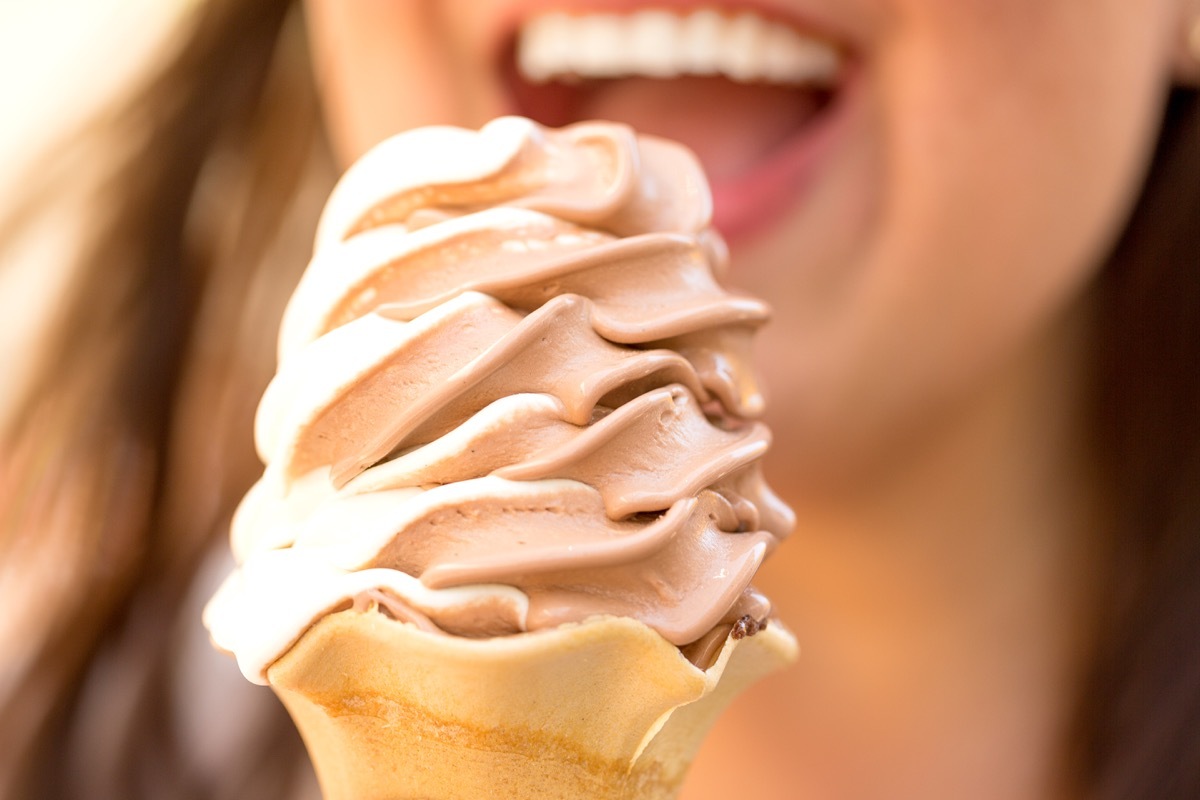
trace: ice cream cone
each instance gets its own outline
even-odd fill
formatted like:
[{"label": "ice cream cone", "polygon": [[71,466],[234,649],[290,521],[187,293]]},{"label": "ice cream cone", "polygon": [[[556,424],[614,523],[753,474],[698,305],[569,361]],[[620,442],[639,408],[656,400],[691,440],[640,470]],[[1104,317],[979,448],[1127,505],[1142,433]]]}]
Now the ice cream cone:
[{"label": "ice cream cone", "polygon": [[739,690],[795,658],[796,641],[775,623],[754,636],[727,642],[709,669],[699,670],[657,633],[633,619],[609,617],[530,634],[475,640],[428,633],[377,612],[349,610],[323,617],[268,671],[269,681],[293,717],[307,745],[326,800],[382,798],[444,800],[452,798],[597,798],[675,798],[698,746],[712,721]]}]

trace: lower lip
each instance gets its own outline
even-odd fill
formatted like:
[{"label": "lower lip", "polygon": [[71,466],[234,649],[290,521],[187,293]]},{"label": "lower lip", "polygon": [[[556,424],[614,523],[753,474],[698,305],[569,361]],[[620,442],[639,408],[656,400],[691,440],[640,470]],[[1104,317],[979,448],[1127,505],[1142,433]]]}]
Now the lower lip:
[{"label": "lower lip", "polygon": [[791,213],[810,195],[817,177],[848,126],[848,119],[859,81],[854,74],[848,73],[827,107],[789,141],[772,154],[741,175],[714,182],[712,188],[714,207],[713,224],[731,244],[739,244],[761,232]]}]

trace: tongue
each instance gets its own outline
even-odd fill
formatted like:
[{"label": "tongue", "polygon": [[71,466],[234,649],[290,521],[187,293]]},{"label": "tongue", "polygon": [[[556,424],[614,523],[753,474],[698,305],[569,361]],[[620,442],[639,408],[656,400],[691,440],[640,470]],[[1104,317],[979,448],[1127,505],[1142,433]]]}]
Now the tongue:
[{"label": "tongue", "polygon": [[767,158],[801,128],[817,109],[818,99],[815,93],[798,89],[756,84],[739,84],[723,78],[685,77],[667,80],[636,78],[599,82],[578,90],[574,111],[577,119],[603,119],[627,123],[639,131],[680,141],[696,153],[714,183],[742,177]]}]

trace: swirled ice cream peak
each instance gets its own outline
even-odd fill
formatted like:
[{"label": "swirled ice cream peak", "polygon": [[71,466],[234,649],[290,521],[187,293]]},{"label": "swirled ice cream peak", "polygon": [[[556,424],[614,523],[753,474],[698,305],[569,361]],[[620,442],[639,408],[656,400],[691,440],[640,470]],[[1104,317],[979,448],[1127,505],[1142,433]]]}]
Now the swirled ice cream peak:
[{"label": "swirled ice cream peak", "polygon": [[610,614],[638,619],[681,648],[765,623],[770,604],[749,585],[759,565],[791,528],[792,516],[763,482],[758,465],[771,437],[757,418],[763,405],[749,361],[750,338],[768,314],[764,304],[720,287],[726,249],[709,224],[711,202],[695,157],[677,145],[607,123],[585,123],[555,131],[518,118],[500,118],[479,131],[431,127],[399,135],[367,154],[340,181],[323,214],[311,263],[287,308],[280,335],[280,366],[258,409],[255,441],[267,469],[235,514],[232,535],[237,568],[205,611],[215,643],[235,653],[247,677],[262,682],[267,668],[318,618],[334,609],[356,607],[455,636],[517,635]]}]

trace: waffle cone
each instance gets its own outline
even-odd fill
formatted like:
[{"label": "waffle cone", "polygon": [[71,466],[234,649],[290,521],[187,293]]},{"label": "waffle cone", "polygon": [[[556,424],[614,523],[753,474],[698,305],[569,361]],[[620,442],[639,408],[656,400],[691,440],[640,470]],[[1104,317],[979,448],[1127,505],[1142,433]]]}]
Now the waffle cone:
[{"label": "waffle cone", "polygon": [[796,644],[788,632],[775,625],[740,641],[728,640],[715,663],[706,672],[696,668],[662,637],[634,619],[605,618],[543,632],[475,641],[427,633],[374,612],[343,611],[321,619],[269,671],[270,683],[290,712],[305,741],[327,800],[387,798],[439,800],[498,797],[532,800],[540,798],[675,798],[699,743],[721,710],[741,689],[795,658]]}]

